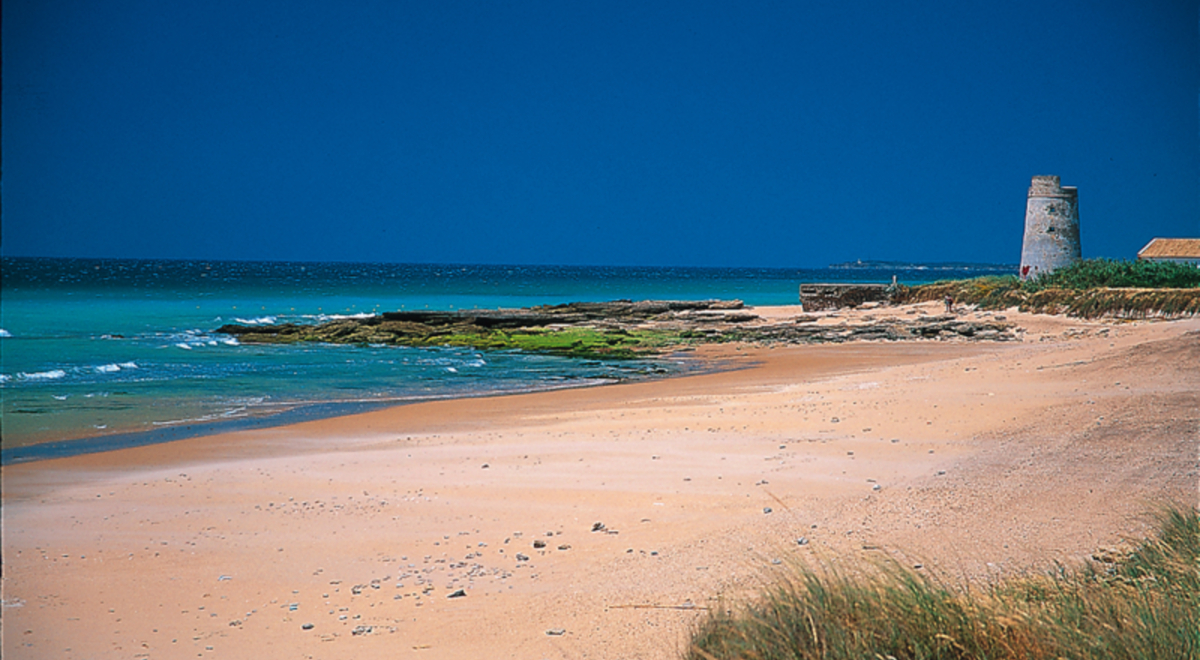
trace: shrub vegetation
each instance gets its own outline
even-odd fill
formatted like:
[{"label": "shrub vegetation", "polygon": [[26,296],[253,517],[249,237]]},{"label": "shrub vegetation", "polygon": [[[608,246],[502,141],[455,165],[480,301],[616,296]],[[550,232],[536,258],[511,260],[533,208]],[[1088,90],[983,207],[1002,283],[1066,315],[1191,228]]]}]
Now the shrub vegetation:
[{"label": "shrub vegetation", "polygon": [[1053,288],[1079,289],[1102,288],[1191,288],[1200,287],[1200,268],[1180,263],[1097,259],[1081,261],[1025,283],[1024,289],[1031,291]]},{"label": "shrub vegetation", "polygon": [[895,302],[922,302],[952,297],[956,302],[976,305],[983,309],[1003,309],[1014,306],[1023,311],[1046,313],[1061,313],[1086,318],[1109,316],[1121,318],[1144,318],[1150,316],[1176,317],[1200,313],[1200,268],[1182,264],[1097,259],[1082,261],[1033,280],[1023,282],[1014,276],[989,276],[965,280],[942,281],[914,287],[899,287]]},{"label": "shrub vegetation", "polygon": [[1200,518],[1196,510],[1165,510],[1156,536],[1121,558],[1091,561],[1074,570],[1061,566],[1048,575],[1002,581],[980,592],[948,587],[935,579],[892,563],[844,574],[827,566],[817,570],[799,567],[792,576],[750,604],[735,609],[715,608],[696,630],[686,655],[688,660],[923,659],[1046,659],[1073,658],[1152,659],[1200,657]]}]

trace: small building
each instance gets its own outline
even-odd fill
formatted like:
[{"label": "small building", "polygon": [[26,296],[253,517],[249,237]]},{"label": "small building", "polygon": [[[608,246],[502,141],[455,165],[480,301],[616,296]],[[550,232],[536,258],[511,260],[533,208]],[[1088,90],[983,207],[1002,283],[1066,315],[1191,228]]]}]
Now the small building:
[{"label": "small building", "polygon": [[1154,238],[1137,253],[1138,260],[1146,261],[1182,263],[1200,266],[1200,238]]}]

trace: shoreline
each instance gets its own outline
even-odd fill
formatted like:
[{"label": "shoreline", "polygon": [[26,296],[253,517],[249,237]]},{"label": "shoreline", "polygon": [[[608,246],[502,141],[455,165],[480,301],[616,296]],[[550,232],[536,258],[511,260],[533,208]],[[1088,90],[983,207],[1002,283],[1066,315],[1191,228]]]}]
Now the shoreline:
[{"label": "shoreline", "polygon": [[[287,426],[305,421],[344,417],[387,408],[440,400],[468,399],[602,386],[703,374],[741,367],[715,359],[700,356],[704,351],[738,343],[717,342],[695,346],[679,346],[672,352],[638,359],[660,365],[669,362],[683,366],[676,371],[637,378],[550,385],[502,391],[479,390],[461,393],[372,400],[320,401],[284,405],[284,410],[223,419],[203,420],[186,420],[141,430],[130,429],[107,433],[82,434],[74,437],[22,442],[0,449],[0,466],[75,456],[246,430]],[[760,316],[757,325],[776,323],[805,315],[800,305],[770,305],[743,308]],[[838,318],[842,315],[836,311],[817,314],[824,317]],[[860,312],[840,310],[853,316],[870,317]]]},{"label": "shoreline", "polygon": [[863,561],[882,553],[957,581],[977,581],[1073,561],[1148,529],[1147,504],[1168,499],[1195,505],[1198,481],[1194,442],[1200,426],[1200,320],[1120,324],[1012,314],[1026,330],[1023,342],[865,342],[801,346],[711,346],[706,356],[740,360],[743,369],[589,388],[407,405],[355,415],[3,467],[5,658],[234,655],[261,657],[675,657],[694,621],[711,604],[750,595],[793,561]]},{"label": "shoreline", "polygon": [[635,381],[618,380],[614,381],[569,384],[495,392],[485,391],[394,399],[315,402],[297,404],[278,412],[212,421],[182,422],[147,430],[77,437],[63,440],[50,440],[18,445],[3,451],[0,466],[85,455],[251,430],[285,427],[309,421],[336,419],[402,406],[413,405],[435,401],[464,400],[606,386]]}]

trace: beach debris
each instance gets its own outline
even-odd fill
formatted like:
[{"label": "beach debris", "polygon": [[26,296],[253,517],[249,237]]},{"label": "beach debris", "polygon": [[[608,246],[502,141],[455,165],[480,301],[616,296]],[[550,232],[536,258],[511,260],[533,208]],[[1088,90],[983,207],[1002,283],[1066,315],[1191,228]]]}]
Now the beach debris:
[{"label": "beach debris", "polygon": [[447,598],[457,598],[464,597],[467,595],[464,589],[457,589],[448,595]]},{"label": "beach debris", "polygon": [[546,635],[551,636],[562,636],[566,634],[566,630],[561,628],[554,628],[546,631]]},{"label": "beach debris", "polygon": [[607,528],[603,522],[595,522],[591,529],[592,532],[603,531]]},{"label": "beach debris", "polygon": [[373,627],[365,625],[359,625],[354,628],[350,633],[355,636],[362,635],[371,634],[373,631]]},{"label": "beach debris", "polygon": [[220,575],[218,579],[219,582],[222,581],[232,580],[232,576],[226,575]]},{"label": "beach debris", "polygon": [[873,491],[877,491],[881,490],[881,485],[877,483],[872,485],[872,489]]}]

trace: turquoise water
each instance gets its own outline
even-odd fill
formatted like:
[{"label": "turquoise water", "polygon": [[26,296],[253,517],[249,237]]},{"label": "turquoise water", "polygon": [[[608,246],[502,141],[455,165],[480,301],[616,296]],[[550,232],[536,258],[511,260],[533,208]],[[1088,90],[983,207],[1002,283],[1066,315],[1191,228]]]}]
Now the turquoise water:
[{"label": "turquoise water", "polygon": [[668,374],[689,368],[685,361],[601,361],[465,349],[311,345],[291,346],[248,346],[212,331],[225,323],[315,323],[339,317],[402,309],[494,308],[620,299],[741,299],[751,305],[795,304],[798,283],[808,281],[921,281],[930,275],[919,271],[555,267],[48,259],[4,258],[0,306],[0,426],[4,463],[203,434],[226,428],[276,423],[410,401],[589,385]]}]

